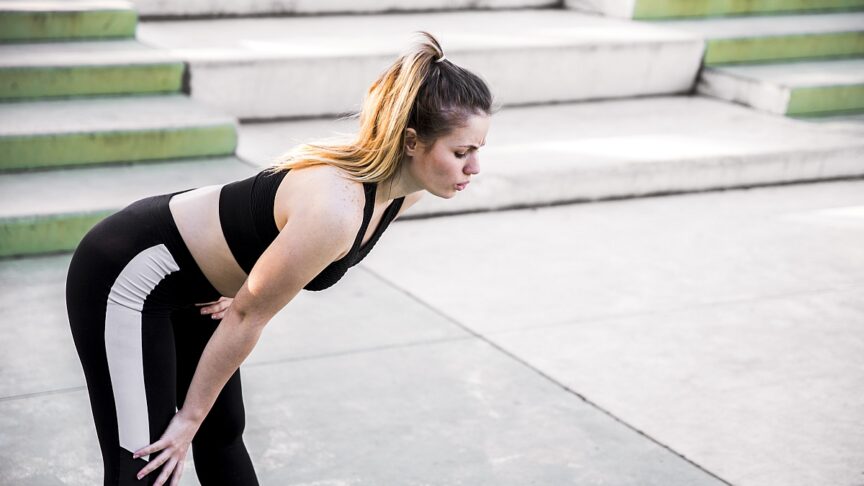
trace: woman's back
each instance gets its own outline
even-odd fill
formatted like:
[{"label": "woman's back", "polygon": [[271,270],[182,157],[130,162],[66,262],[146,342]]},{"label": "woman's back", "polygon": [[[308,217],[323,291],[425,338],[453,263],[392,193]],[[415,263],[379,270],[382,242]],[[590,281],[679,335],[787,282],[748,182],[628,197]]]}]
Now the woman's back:
[{"label": "woman's back", "polygon": [[398,198],[391,203],[387,201],[376,202],[377,187],[375,183],[359,183],[346,179],[337,167],[317,165],[278,173],[261,172],[249,178],[224,185],[203,187],[176,195],[170,200],[170,209],[184,242],[210,283],[225,296],[234,296],[243,283],[256,260],[286,224],[292,214],[316,204],[332,204],[327,199],[341,198],[356,215],[356,225],[359,229],[353,245],[305,287],[309,290],[320,290],[333,284],[351,267],[364,257],[399,211],[404,198]]}]

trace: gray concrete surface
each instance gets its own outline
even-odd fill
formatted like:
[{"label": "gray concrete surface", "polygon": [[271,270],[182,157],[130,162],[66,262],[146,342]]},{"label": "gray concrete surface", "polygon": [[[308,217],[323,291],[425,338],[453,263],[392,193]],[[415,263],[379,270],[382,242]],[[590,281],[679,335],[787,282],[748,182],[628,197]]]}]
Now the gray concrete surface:
[{"label": "gray concrete surface", "polygon": [[848,115],[843,115],[819,117],[801,117],[800,120],[820,125],[827,128],[841,132],[849,133],[860,136],[864,136],[864,114],[852,114]]},{"label": "gray concrete surface", "polygon": [[168,95],[88,98],[76,99],[24,101],[12,103],[5,103],[0,106],[0,136],[6,137],[19,136],[39,136],[97,131],[109,131],[183,128],[237,123],[233,118],[194,101],[185,95]]},{"label": "gray concrete surface", "polygon": [[[482,484],[743,485],[860,485],[864,479],[864,326],[864,181],[846,181],[563,206],[395,222],[364,261],[328,292],[302,293],[272,321],[242,371],[247,414],[246,441],[264,485]],[[90,485],[99,482],[99,455],[82,376],[64,314],[62,290],[68,255],[0,261],[0,347],[0,485]],[[191,460],[183,484],[196,485]]]},{"label": "gray concrete surface", "polygon": [[699,34],[709,40],[741,37],[754,38],[771,36],[825,34],[851,32],[860,32],[864,23],[864,12],[831,12],[785,14],[781,15],[766,15],[736,16],[713,18],[652,20],[646,23]]},{"label": "gray concrete surface", "polygon": [[189,0],[181,2],[174,2],[162,0],[133,0],[137,11],[143,17],[179,17],[195,15],[207,16],[254,15],[295,15],[349,13],[378,13],[400,11],[418,11],[464,9],[485,9],[546,8],[556,6],[556,0],[415,0],[411,2],[396,0]]},{"label": "gray concrete surface", "polygon": [[697,82],[696,91],[703,95],[738,103],[771,113],[785,115],[790,109],[795,90],[802,89],[823,89],[820,104],[813,103],[808,111],[817,111],[814,106],[819,106],[830,111],[855,108],[854,101],[840,91],[831,91],[838,89],[854,89],[854,86],[864,84],[864,59],[851,58],[787,63],[773,63],[746,65],[704,67]]},{"label": "gray concrete surface", "polygon": [[48,215],[59,215],[78,212],[106,210],[117,210],[136,200],[149,196],[228,182],[248,177],[256,173],[256,168],[232,156],[185,159],[175,159],[138,164],[86,167],[62,171],[31,171],[0,175],[0,191],[4,196],[3,204],[0,208],[0,217]]},{"label": "gray concrete surface", "polygon": [[606,203],[405,222],[393,229],[364,264],[377,274],[451,317],[557,382],[729,482],[738,485],[860,485],[864,480],[864,307],[864,181],[780,187]]},{"label": "gray concrete surface", "polygon": [[179,61],[165,52],[143,44],[135,40],[103,40],[97,41],[24,43],[0,45],[0,68],[42,67],[46,68],[69,67],[100,65],[126,65],[170,63]]},{"label": "gray concrete surface", "polygon": [[435,34],[450,61],[483,76],[499,103],[511,105],[683,93],[693,90],[705,47],[701,36],[685,31],[561,10],[532,9],[508,11],[463,11],[410,14],[298,16],[259,18],[153,21],[140,22],[136,38],[186,61],[190,75],[190,97],[246,121],[342,114],[358,110],[368,87],[411,43],[414,31],[423,30]]},{"label": "gray concrete surface", "polygon": [[729,66],[710,69],[727,72],[731,75],[741,77],[754,78],[766,83],[774,83],[792,88],[803,87],[816,87],[864,84],[864,59],[859,58],[811,61],[790,63],[779,63]]}]

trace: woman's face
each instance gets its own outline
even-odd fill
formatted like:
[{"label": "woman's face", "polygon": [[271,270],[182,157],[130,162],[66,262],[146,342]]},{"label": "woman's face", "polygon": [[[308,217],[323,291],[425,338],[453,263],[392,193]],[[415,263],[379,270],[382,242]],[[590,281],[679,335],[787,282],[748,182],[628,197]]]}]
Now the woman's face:
[{"label": "woman's face", "polygon": [[[451,198],[458,192],[465,189],[472,176],[479,173],[479,147],[484,146],[491,118],[486,115],[471,115],[465,126],[456,128],[451,133],[436,140],[429,148],[418,141],[414,144],[407,140],[406,153],[410,158],[409,170],[416,183],[422,188],[435,195],[444,198]],[[409,128],[409,132],[414,132]]]}]

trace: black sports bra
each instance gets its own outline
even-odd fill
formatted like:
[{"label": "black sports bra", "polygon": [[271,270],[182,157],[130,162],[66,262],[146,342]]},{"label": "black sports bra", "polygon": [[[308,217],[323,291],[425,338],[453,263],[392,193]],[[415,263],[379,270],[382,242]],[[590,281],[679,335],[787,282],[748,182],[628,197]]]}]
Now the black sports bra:
[{"label": "black sports bra", "polygon": [[[224,185],[221,189],[219,201],[219,216],[224,236],[233,255],[243,270],[248,274],[262,253],[272,242],[279,233],[274,216],[274,201],[278,187],[288,170],[281,171],[274,173],[264,170],[251,177]],[[386,209],[382,216],[381,221],[368,242],[361,247],[362,240],[372,216],[377,187],[377,183],[365,182],[364,189],[366,199],[362,225],[349,252],[342,258],[331,263],[303,288],[315,291],[326,289],[336,283],[350,268],[358,263],[367,255],[401,208],[404,197],[394,199]]]}]

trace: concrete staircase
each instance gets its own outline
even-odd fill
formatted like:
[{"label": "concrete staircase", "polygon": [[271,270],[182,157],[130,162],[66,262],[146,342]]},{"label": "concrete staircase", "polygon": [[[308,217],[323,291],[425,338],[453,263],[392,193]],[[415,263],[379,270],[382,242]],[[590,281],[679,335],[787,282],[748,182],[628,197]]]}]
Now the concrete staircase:
[{"label": "concrete staircase", "polygon": [[358,110],[366,87],[409,43],[411,31],[426,30],[437,36],[452,61],[482,74],[500,102],[509,106],[613,98],[686,93],[692,90],[700,65],[703,43],[696,34],[562,10],[522,10],[518,11],[465,11],[417,14],[347,15],[142,22],[138,35],[143,42],[174,52],[189,62],[191,97],[246,121],[338,115]]},{"label": "concrete staircase", "polygon": [[681,18],[698,18],[749,15],[760,15],[783,14],[791,12],[825,12],[854,10],[864,8],[864,0],[765,0],[761,1],[745,0],[564,0],[564,5],[568,8],[614,17],[637,20],[647,20]]},{"label": "concrete staircase", "polygon": [[[449,59],[484,76],[504,109],[493,122],[482,158],[482,172],[468,191],[449,201],[426,197],[406,217],[413,217],[859,176],[864,175],[864,125],[853,119],[841,128],[770,115],[695,94],[703,60],[712,47],[702,31],[669,22],[636,22],[551,6],[538,0],[485,2],[430,0],[412,3],[411,12],[388,0],[299,2],[217,1],[175,2],[139,0],[135,3],[143,20],[124,34],[67,33],[7,39],[0,52],[0,171],[0,256],[70,250],[93,223],[139,197],[228,181],[249,175],[297,142],[354,130],[354,121],[335,118],[358,110],[366,87],[407,44],[413,31],[428,30],[440,39]],[[137,15],[130,3],[116,2],[31,2],[23,2],[42,26],[49,19],[61,19],[77,4],[79,20],[94,12],[119,12],[117,21]],[[21,13],[5,8],[0,21]]]},{"label": "concrete staircase", "polygon": [[237,120],[189,99],[183,92],[184,62],[168,53],[141,44],[134,39],[138,16],[131,3],[115,1],[32,2],[0,3],[0,111],[0,193],[4,199],[0,211],[0,256],[62,251],[74,248],[82,235],[98,220],[139,197],[224,181],[252,172],[250,167],[233,157],[237,141]]},{"label": "concrete staircase", "polygon": [[401,0],[187,0],[183,1],[161,0],[133,0],[141,16],[151,19],[167,19],[176,17],[191,18],[205,18],[239,16],[286,16],[309,15],[358,14],[375,14],[401,12],[425,12],[455,10],[490,10],[552,8],[559,6],[560,0],[415,0],[408,2]]},{"label": "concrete staircase", "polygon": [[733,0],[720,1],[676,0],[567,0],[568,7],[619,17],[650,21],[655,25],[691,33],[704,37],[706,44],[704,66],[696,87],[698,93],[738,103],[775,114],[791,116],[820,116],[864,112],[864,0],[833,0],[814,2],[799,0],[783,0],[756,2]]}]

